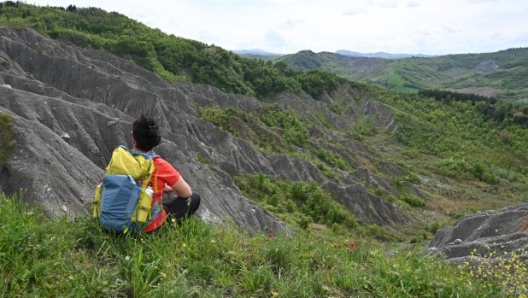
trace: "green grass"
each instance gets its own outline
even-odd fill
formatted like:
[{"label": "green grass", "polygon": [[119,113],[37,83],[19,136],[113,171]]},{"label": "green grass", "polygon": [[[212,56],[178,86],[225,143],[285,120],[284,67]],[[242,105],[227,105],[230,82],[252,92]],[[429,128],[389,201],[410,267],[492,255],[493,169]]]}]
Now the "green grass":
[{"label": "green grass", "polygon": [[5,297],[244,297],[495,297],[512,296],[492,280],[484,281],[465,274],[463,268],[435,260],[420,253],[420,249],[404,249],[389,256],[378,243],[364,239],[348,239],[298,231],[289,236],[277,233],[273,236],[258,233],[250,236],[245,232],[229,225],[214,227],[195,219],[190,219],[181,225],[169,224],[153,234],[138,234],[117,236],[104,233],[91,217],[80,217],[73,221],[66,218],[47,218],[42,210],[37,208],[31,210],[16,200],[0,195],[1,228],[0,241],[0,296]]}]

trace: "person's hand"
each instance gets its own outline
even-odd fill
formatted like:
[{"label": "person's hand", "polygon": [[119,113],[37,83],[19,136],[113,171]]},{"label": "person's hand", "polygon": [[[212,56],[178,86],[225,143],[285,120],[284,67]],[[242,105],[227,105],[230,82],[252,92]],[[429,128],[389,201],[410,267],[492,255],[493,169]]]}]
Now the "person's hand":
[{"label": "person's hand", "polygon": [[172,188],[166,184],[165,183],[163,190],[164,193],[169,193],[174,192],[173,188]]}]

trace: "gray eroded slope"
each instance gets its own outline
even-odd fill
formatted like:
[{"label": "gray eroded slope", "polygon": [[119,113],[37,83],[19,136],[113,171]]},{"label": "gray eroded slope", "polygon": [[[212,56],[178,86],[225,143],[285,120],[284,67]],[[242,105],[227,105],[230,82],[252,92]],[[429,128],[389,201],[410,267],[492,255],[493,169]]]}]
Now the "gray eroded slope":
[{"label": "gray eroded slope", "polygon": [[[245,140],[235,137],[198,117],[198,107],[233,107],[247,112],[261,107],[262,103],[253,98],[224,93],[211,86],[168,82],[141,68],[115,56],[102,52],[84,50],[57,42],[28,29],[13,30],[0,26],[0,83],[4,84],[0,91],[0,110],[13,116],[16,137],[19,142],[10,162],[1,168],[1,188],[9,194],[24,188],[26,201],[39,200],[51,213],[60,214],[65,210],[83,213],[89,209],[94,185],[100,177],[113,149],[120,144],[130,144],[131,121],[142,112],[156,115],[163,129],[163,141],[156,152],[175,164],[197,192],[205,198],[199,216],[214,222],[231,219],[239,225],[253,230],[285,228],[283,224],[268,212],[244,197],[233,183],[234,175],[263,173],[288,180],[316,181],[362,221],[394,227],[411,225],[413,218],[395,204],[385,202],[369,193],[364,185],[375,185],[389,191],[392,183],[388,178],[378,177],[354,161],[356,154],[366,158],[375,158],[368,149],[353,141],[340,139],[322,128],[310,127],[314,134],[320,133],[344,144],[341,154],[359,167],[354,173],[342,172],[338,181],[330,179],[311,163],[285,155],[264,153]],[[348,126],[359,114],[371,116],[381,128],[391,130],[397,129],[390,112],[379,103],[369,100],[353,101],[350,93],[342,91],[317,103],[303,94],[282,94],[277,97],[277,103],[287,110],[292,110],[315,121],[321,112],[335,126]],[[334,101],[353,102],[343,117],[329,112],[327,106]],[[210,165],[198,163],[198,156],[203,156],[215,163]]]}]

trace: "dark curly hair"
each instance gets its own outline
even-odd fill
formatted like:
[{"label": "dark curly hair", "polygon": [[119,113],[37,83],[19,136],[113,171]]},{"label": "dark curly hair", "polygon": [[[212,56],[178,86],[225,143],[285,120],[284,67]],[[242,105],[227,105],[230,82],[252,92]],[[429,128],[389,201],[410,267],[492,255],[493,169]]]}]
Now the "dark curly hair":
[{"label": "dark curly hair", "polygon": [[146,152],[150,151],[155,147],[160,144],[161,140],[161,136],[159,132],[159,127],[155,121],[153,117],[142,114],[138,119],[134,121],[133,126],[133,131],[132,133],[135,140],[137,149],[139,149]]}]

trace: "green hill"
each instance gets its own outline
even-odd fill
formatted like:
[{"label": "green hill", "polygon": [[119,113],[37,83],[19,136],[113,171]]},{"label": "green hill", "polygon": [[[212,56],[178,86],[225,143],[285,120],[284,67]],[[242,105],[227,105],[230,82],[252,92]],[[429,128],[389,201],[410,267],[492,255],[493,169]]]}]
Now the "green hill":
[{"label": "green hill", "polygon": [[309,51],[302,51],[295,54],[283,56],[275,60],[284,62],[294,69],[303,71],[317,69],[328,71],[353,80],[375,84],[391,90],[407,92],[415,92],[419,90],[437,89],[491,96],[511,100],[520,100],[528,98],[528,86],[525,79],[528,69],[528,48],[517,48],[491,53],[450,55],[421,58],[391,59],[352,57],[326,52],[316,53]]}]

